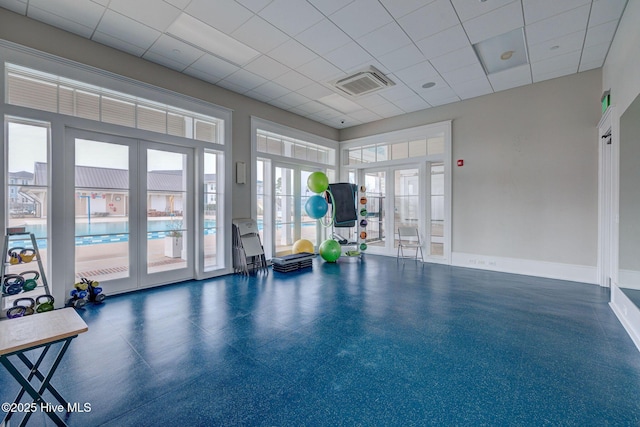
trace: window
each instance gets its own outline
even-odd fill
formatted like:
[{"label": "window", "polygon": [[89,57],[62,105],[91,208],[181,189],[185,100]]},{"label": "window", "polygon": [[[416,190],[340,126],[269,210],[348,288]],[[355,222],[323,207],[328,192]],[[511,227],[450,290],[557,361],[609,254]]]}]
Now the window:
[{"label": "window", "polygon": [[109,123],[218,144],[224,144],[221,129],[222,121],[218,119],[114,91],[12,64],[6,64],[6,102],[10,104],[25,107]]},{"label": "window", "polygon": [[6,117],[5,121],[7,140],[7,167],[8,181],[7,196],[8,213],[7,226],[12,227],[25,227],[25,231],[36,236],[41,258],[47,272],[49,173],[48,154],[50,143],[50,123],[10,117]]}]

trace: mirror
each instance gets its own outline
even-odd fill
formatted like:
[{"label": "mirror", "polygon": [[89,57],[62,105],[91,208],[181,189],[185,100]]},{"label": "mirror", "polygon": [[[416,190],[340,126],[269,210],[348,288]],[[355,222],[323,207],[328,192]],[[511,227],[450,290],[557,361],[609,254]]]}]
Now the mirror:
[{"label": "mirror", "polygon": [[619,264],[618,279],[621,290],[640,308],[640,164],[640,96],[638,96],[620,118],[620,150],[619,237]]}]

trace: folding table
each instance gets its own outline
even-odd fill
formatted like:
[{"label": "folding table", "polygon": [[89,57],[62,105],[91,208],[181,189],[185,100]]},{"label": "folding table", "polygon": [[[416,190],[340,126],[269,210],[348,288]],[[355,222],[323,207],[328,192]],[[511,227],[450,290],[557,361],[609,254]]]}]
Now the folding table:
[{"label": "folding table", "polygon": [[[67,425],[51,407],[56,406],[45,401],[43,393],[48,390],[68,413],[68,404],[50,382],[73,338],[88,330],[87,325],[72,307],[27,316],[0,321],[0,362],[17,381],[22,387],[13,404],[19,404],[25,392],[31,396],[38,412],[42,407],[56,425]],[[44,374],[40,371],[40,366],[53,345],[58,343],[62,344],[48,372]],[[43,348],[35,363],[31,362],[25,353],[39,348]],[[17,363],[19,359],[29,370],[28,375],[24,375],[12,361]],[[24,417],[19,425],[24,427],[33,412],[24,411]],[[9,411],[4,419],[2,425],[8,425],[9,421],[16,412]],[[35,387],[35,379],[39,380],[39,388]]]}]

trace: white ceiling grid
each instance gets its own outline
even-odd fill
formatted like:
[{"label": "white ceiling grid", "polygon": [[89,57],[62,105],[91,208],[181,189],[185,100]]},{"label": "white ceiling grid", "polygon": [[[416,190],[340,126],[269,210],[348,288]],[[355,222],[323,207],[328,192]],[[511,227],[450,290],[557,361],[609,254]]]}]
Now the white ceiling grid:
[{"label": "white ceiling grid", "polygon": [[[605,59],[627,0],[215,0],[0,0],[0,6],[15,12],[242,94],[337,128],[342,128],[441,105],[600,67]],[[247,64],[236,64],[212,54],[209,49],[179,39],[167,33],[168,28],[184,13],[258,51],[259,55]],[[529,64],[487,75],[473,48],[473,44],[524,26]],[[317,101],[338,92],[329,82],[373,65],[388,76],[396,85],[371,94],[349,100],[357,104],[357,110],[341,111]],[[436,86],[426,89],[421,86],[433,81]]]}]

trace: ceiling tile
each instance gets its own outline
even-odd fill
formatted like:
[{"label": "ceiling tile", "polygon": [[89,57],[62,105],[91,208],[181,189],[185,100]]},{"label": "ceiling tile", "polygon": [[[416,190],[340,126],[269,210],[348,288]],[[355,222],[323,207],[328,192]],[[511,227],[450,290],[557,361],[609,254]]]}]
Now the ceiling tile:
[{"label": "ceiling tile", "polygon": [[241,68],[224,60],[207,53],[201,57],[190,66],[189,69],[193,69],[204,72],[217,78],[221,79],[235,72]]},{"label": "ceiling tile", "polygon": [[435,87],[428,90],[420,96],[427,101],[430,105],[435,106],[442,105],[454,102],[460,101],[460,98],[456,94],[450,87],[446,86],[447,87]]},{"label": "ceiling tile", "polygon": [[358,98],[358,104],[366,108],[374,107],[389,102],[378,93],[373,94],[367,95]]},{"label": "ceiling tile", "polygon": [[273,1],[271,0],[236,0],[237,2],[245,7],[255,13],[257,13]]},{"label": "ceiling tile", "polygon": [[568,53],[582,48],[585,38],[585,30],[570,34],[565,36],[552,39],[546,41],[535,45],[530,45],[529,50],[529,57],[531,62],[537,62],[555,56],[564,55]]},{"label": "ceiling tile", "polygon": [[183,68],[188,66],[204,55],[204,52],[194,47],[167,35],[161,35],[154,44],[150,47],[149,52],[152,52],[184,65]]},{"label": "ceiling tile", "polygon": [[407,84],[418,82],[421,84],[440,76],[438,72],[434,68],[429,61],[425,61],[395,72],[394,75],[398,77],[402,81]]},{"label": "ceiling tile", "polygon": [[262,77],[250,72],[243,69],[240,69],[234,73],[224,78],[222,82],[228,82],[242,87],[251,90],[267,82],[267,80]]},{"label": "ceiling tile", "polygon": [[253,91],[249,91],[244,93],[245,96],[248,96],[259,101],[264,102],[268,102],[272,99],[274,99],[270,96],[264,94]]},{"label": "ceiling tile", "polygon": [[577,72],[579,64],[581,51],[578,51],[562,56],[550,58],[542,61],[532,63],[531,65],[534,82],[550,79]]},{"label": "ceiling tile", "polygon": [[598,62],[603,63],[605,59],[609,49],[610,43],[604,43],[602,44],[585,47],[582,53],[581,59],[581,63],[594,63]]},{"label": "ceiling tile", "polygon": [[470,45],[469,40],[462,26],[463,25],[456,25],[438,33],[420,40],[416,42],[417,47],[420,49],[427,59],[431,59],[462,48]]},{"label": "ceiling tile", "polygon": [[323,15],[315,8],[305,1],[295,0],[275,0],[259,12],[260,16],[290,36],[294,36],[317,23],[323,19]]},{"label": "ceiling tile", "polygon": [[[29,5],[29,16],[39,20],[41,20],[33,15],[31,9],[35,7],[50,13],[66,21],[70,21],[92,30],[98,25],[100,19],[105,11],[105,7],[97,4],[89,0],[30,0]],[[56,23],[51,25],[57,26]]]},{"label": "ceiling tile", "polygon": [[430,62],[438,72],[442,74],[473,64],[479,63],[478,59],[473,49],[469,46],[463,48],[447,54],[431,59]]},{"label": "ceiling tile", "polygon": [[433,35],[437,33],[460,23],[455,11],[449,0],[435,0],[435,1],[400,18],[398,22],[401,26],[414,41],[417,41]]},{"label": "ceiling tile", "polygon": [[253,89],[253,92],[259,93],[263,95],[268,96],[272,99],[278,98],[285,95],[291,91],[273,82],[268,82],[264,84]]},{"label": "ceiling tile", "polygon": [[290,90],[295,91],[304,87],[311,85],[313,81],[301,74],[295,71],[290,71],[273,80],[276,83]]},{"label": "ceiling tile", "polygon": [[482,79],[486,77],[484,70],[480,64],[477,61],[476,63],[460,68],[447,72],[442,74],[443,77],[450,86],[454,86],[467,81],[476,80]]},{"label": "ceiling tile", "polygon": [[290,39],[276,48],[270,51],[268,55],[274,59],[291,68],[295,69],[317,58],[317,55],[293,39]]},{"label": "ceiling tile", "polygon": [[[90,0],[105,7],[109,5],[110,0]],[[174,1],[169,1],[169,3],[176,3],[185,2],[188,0],[172,0]],[[173,4],[176,5],[177,7],[177,4]]]},{"label": "ceiling tile", "polygon": [[343,31],[330,21],[328,19],[324,19],[296,36],[296,40],[318,54],[321,55],[336,49],[352,41]]},{"label": "ceiling tile", "polygon": [[160,32],[111,10],[107,10],[99,24],[97,30],[104,34],[130,43],[145,49],[149,48],[161,34]]},{"label": "ceiling tile", "polygon": [[379,92],[379,95],[387,100],[392,102],[396,100],[402,99],[414,96],[417,96],[414,91],[405,85],[399,83],[398,85],[385,89]]},{"label": "ceiling tile", "polygon": [[586,5],[569,11],[526,26],[525,29],[527,42],[531,45],[539,44],[545,41],[583,30],[586,26],[589,14],[590,5]]},{"label": "ceiling tile", "polygon": [[611,43],[615,34],[617,27],[618,21],[609,21],[609,22],[596,26],[588,28],[585,41],[585,47],[597,45],[604,43]]},{"label": "ceiling tile", "polygon": [[406,68],[424,61],[425,59],[420,50],[412,43],[411,44],[404,46],[378,58],[378,60],[392,72]]},{"label": "ceiling tile", "polygon": [[28,14],[27,16],[33,19],[43,22],[47,24],[64,30],[81,36],[86,38],[90,38],[94,30],[93,28],[90,28],[76,22],[42,9],[35,7],[29,7]]},{"label": "ceiling tile", "polygon": [[328,107],[315,101],[311,101],[300,105],[296,108],[300,111],[308,115],[324,110]]},{"label": "ceiling tile", "polygon": [[533,83],[532,82],[531,71],[529,63],[521,66],[495,73],[488,76],[490,82],[494,91],[500,91]]},{"label": "ceiling tile", "polygon": [[224,88],[236,93],[243,94],[249,91],[245,88],[229,81],[223,80],[216,82],[217,87],[218,86]]},{"label": "ceiling tile", "polygon": [[404,111],[392,103],[386,103],[380,105],[368,108],[373,112],[383,117],[391,117],[405,113]]},{"label": "ceiling tile", "polygon": [[369,122],[377,120],[379,120],[383,117],[367,109],[364,109],[349,113],[348,116],[356,120],[363,122]]},{"label": "ceiling tile", "polygon": [[344,72],[323,58],[319,57],[302,66],[297,68],[297,71],[313,80],[321,82],[329,81],[344,75]]},{"label": "ceiling tile", "polygon": [[103,33],[98,31],[93,34],[92,40],[102,44],[122,51],[138,57],[142,56],[146,51],[147,49],[142,47],[136,46],[130,43]]},{"label": "ceiling tile", "polygon": [[292,92],[276,99],[278,101],[283,102],[291,107],[295,107],[310,102],[310,99],[298,93]]},{"label": "ceiling tile", "polygon": [[182,13],[181,10],[163,1],[149,0],[110,0],[109,9],[113,10],[129,17],[145,25],[160,31],[165,31],[178,17]]},{"label": "ceiling tile", "polygon": [[356,39],[392,21],[392,17],[380,3],[376,0],[355,0],[354,2],[341,9],[336,13],[331,14],[329,18],[346,33],[354,39]]},{"label": "ceiling tile", "polygon": [[272,80],[284,74],[291,69],[275,60],[265,55],[263,55],[248,64],[244,68],[246,70],[262,76],[268,80]]},{"label": "ceiling tile", "polygon": [[452,87],[452,88],[461,99],[469,99],[488,94],[493,93],[493,90],[487,78],[486,77],[476,80],[472,80],[461,82]]},{"label": "ceiling tile", "polygon": [[[170,4],[182,10],[184,10],[184,8],[188,6],[191,0],[163,0]],[[108,5],[109,1],[110,0],[91,0],[103,4]]]},{"label": "ceiling tile", "polygon": [[325,15],[328,16],[339,10],[343,8],[355,0],[306,0],[315,7],[321,12]]},{"label": "ceiling tile", "polygon": [[524,22],[522,16],[522,10],[520,2],[513,2],[480,16],[472,19],[463,23],[463,26],[472,44],[500,35],[524,26]]},{"label": "ceiling tile", "polygon": [[147,51],[142,57],[146,60],[159,64],[171,69],[181,72],[186,68],[186,65],[180,62],[162,55],[155,52]]},{"label": "ceiling tile", "polygon": [[621,16],[624,10],[627,0],[595,0],[592,5],[589,21],[589,27],[596,26],[612,20],[618,20]]},{"label": "ceiling tile", "polygon": [[457,0],[451,0],[456,11],[461,21],[464,22],[488,13],[503,6],[514,2],[514,0],[503,0],[481,1]]},{"label": "ceiling tile", "polygon": [[528,25],[554,16],[591,3],[591,0],[564,0],[560,1],[556,0],[523,0],[523,6],[525,22]]},{"label": "ceiling tile", "polygon": [[350,43],[327,54],[324,57],[333,64],[342,70],[346,72],[354,68],[370,62],[374,59],[364,50],[364,49],[354,42],[350,42]]},{"label": "ceiling tile", "polygon": [[332,94],[334,92],[323,85],[316,83],[311,84],[296,91],[298,93],[310,99],[315,100]]},{"label": "ceiling tile", "polygon": [[254,16],[232,33],[231,36],[237,40],[265,54],[290,39],[287,35],[260,17]]},{"label": "ceiling tile", "polygon": [[190,67],[182,71],[183,73],[190,76],[210,83],[215,84],[222,79],[219,78],[203,71],[194,69]]},{"label": "ceiling tile", "polygon": [[375,57],[381,56],[394,50],[398,49],[411,43],[411,40],[404,32],[396,22],[392,22],[371,32],[357,39],[356,42],[361,46],[369,53]]},{"label": "ceiling tile", "polygon": [[185,12],[198,19],[226,33],[231,33],[255,15],[251,11],[233,0],[192,0],[190,4],[186,7]]},{"label": "ceiling tile", "polygon": [[429,103],[420,97],[414,94],[413,96],[393,101],[394,105],[400,108],[405,112],[412,112],[426,109],[431,107]]},{"label": "ceiling tile", "polygon": [[405,0],[401,1],[395,0],[380,0],[383,5],[392,16],[397,19],[424,6],[429,3],[433,2],[435,0]]}]

